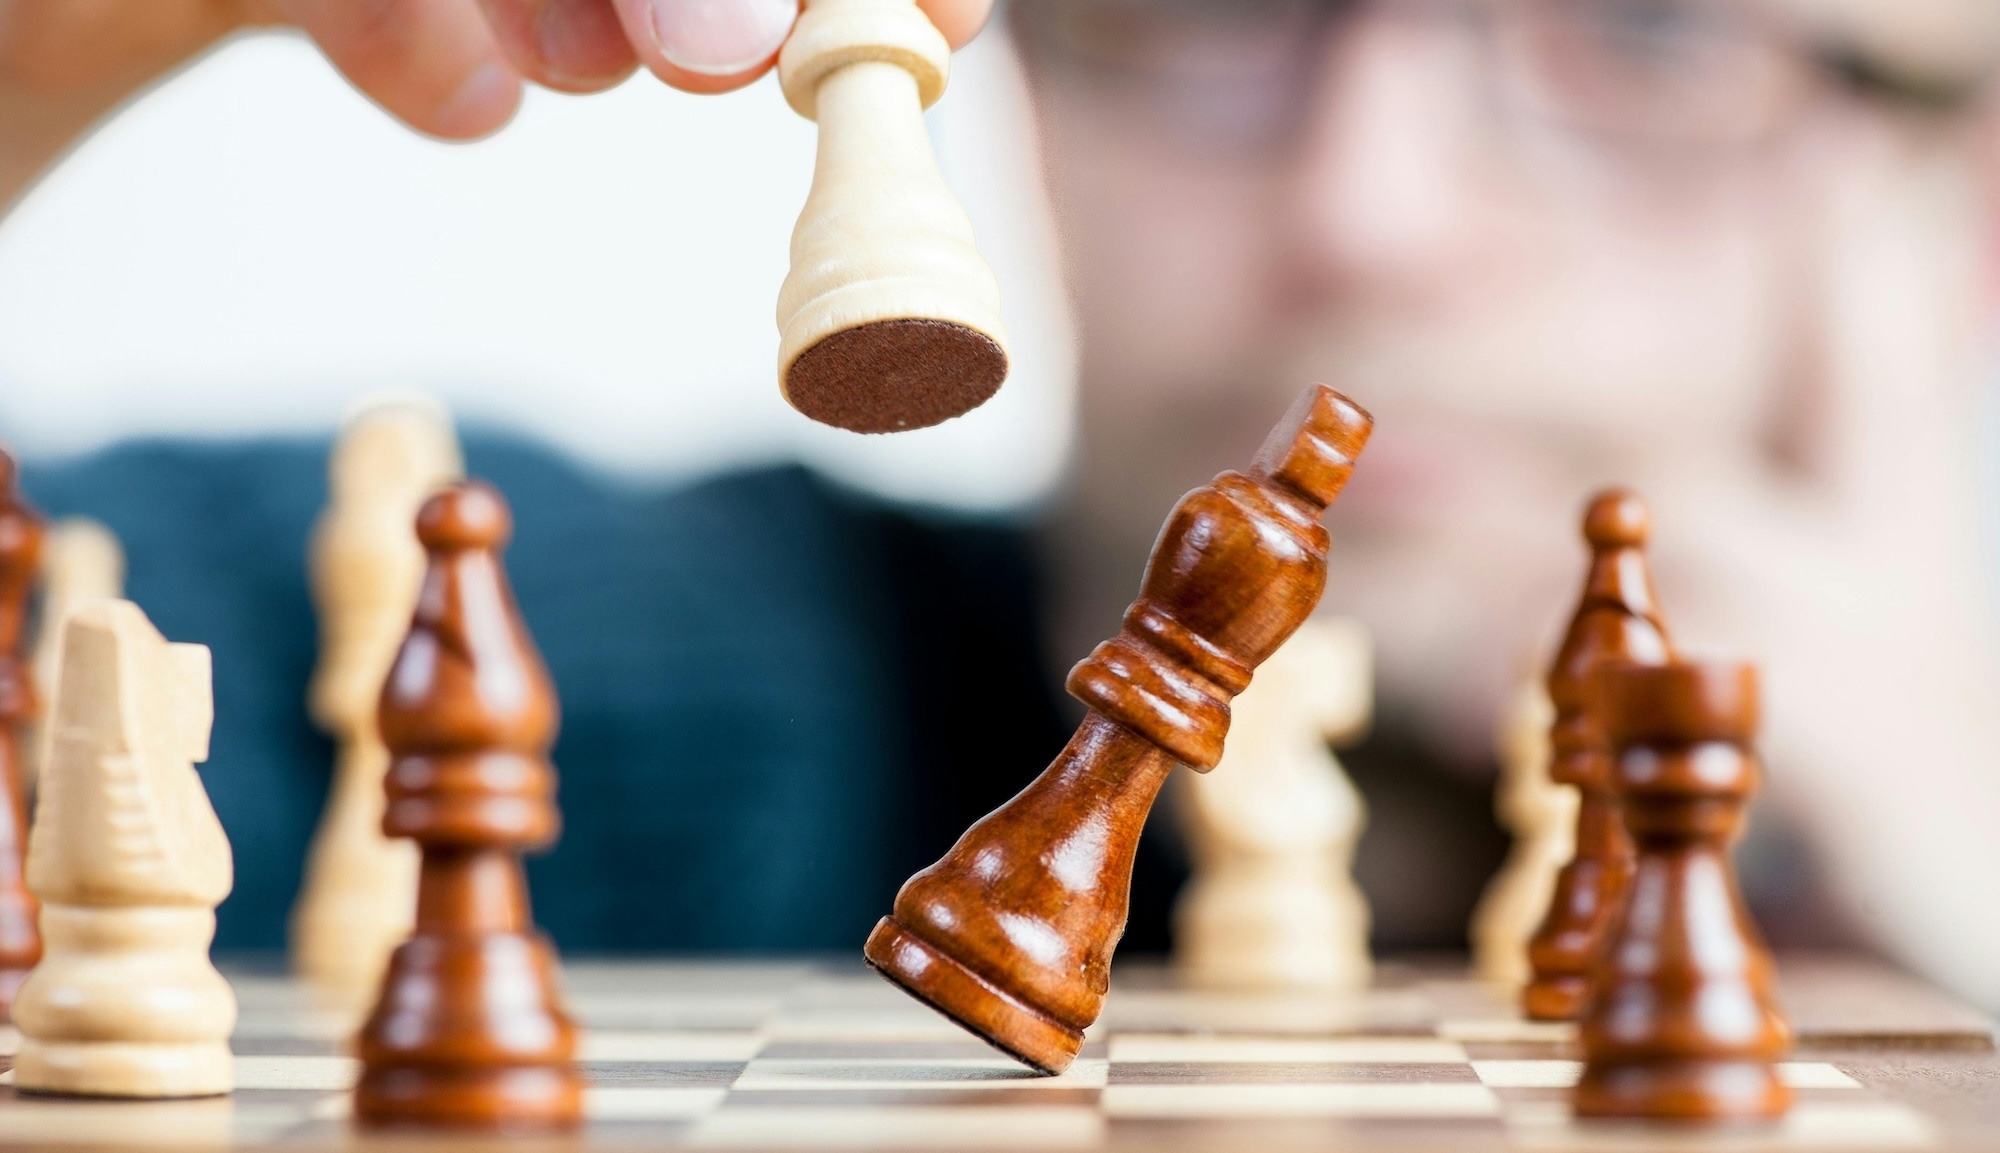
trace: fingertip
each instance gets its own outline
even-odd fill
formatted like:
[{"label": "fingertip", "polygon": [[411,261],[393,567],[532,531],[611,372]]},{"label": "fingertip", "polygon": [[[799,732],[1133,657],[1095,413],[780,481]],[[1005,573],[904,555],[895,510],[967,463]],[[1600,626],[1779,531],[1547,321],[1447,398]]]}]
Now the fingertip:
[{"label": "fingertip", "polygon": [[555,90],[577,94],[603,91],[618,85],[631,75],[640,63],[609,0],[480,0],[493,32],[522,78]]},{"label": "fingertip", "polygon": [[919,6],[938,28],[954,51],[964,47],[982,31],[989,19],[993,8],[993,0],[917,0]]},{"label": "fingertip", "polygon": [[522,98],[522,81],[513,69],[502,60],[495,58],[480,64],[432,114],[426,117],[409,117],[412,126],[428,134],[450,140],[472,140],[488,136],[504,127],[518,111]]},{"label": "fingertip", "polygon": [[726,93],[745,87],[761,78],[775,66],[778,54],[774,54],[745,71],[722,75],[689,71],[664,58],[648,59],[647,69],[669,86],[694,94],[711,95]]},{"label": "fingertip", "polygon": [[278,8],[308,32],[351,82],[388,112],[419,132],[450,140],[476,139],[498,130],[510,120],[521,102],[521,81],[476,5],[467,0],[375,0],[363,5],[350,0],[274,0]]},{"label": "fingertip", "polygon": [[711,94],[736,90],[756,80],[773,67],[798,15],[799,0],[616,0],[615,7],[633,47],[650,71],[668,85],[691,93]]}]

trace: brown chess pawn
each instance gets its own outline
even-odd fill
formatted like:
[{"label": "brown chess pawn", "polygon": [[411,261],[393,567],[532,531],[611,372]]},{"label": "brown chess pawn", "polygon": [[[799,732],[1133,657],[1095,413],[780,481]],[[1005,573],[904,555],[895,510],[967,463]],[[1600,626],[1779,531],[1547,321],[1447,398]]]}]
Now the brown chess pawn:
[{"label": "brown chess pawn", "polygon": [[1631,875],[1633,851],[1618,814],[1616,793],[1601,729],[1594,715],[1589,676],[1597,664],[1608,659],[1658,665],[1672,655],[1642,550],[1649,534],[1650,518],[1644,503],[1634,493],[1613,489],[1596,495],[1587,509],[1582,530],[1592,556],[1584,590],[1546,682],[1557,715],[1551,729],[1551,780],[1576,787],[1580,794],[1573,859],[1560,871],[1548,913],[1528,946],[1532,977],[1523,991],[1523,1008],[1528,1017],[1543,1020],[1575,1020],[1585,1008],[1593,965],[1610,922],[1617,912]]},{"label": "brown chess pawn", "polygon": [[1735,663],[1674,663],[1658,667],[1602,665],[1594,683],[1623,798],[1624,821],[1637,845],[1636,869],[1625,908],[1601,957],[1592,1002],[1580,1029],[1587,1064],[1573,1096],[1575,1113],[1586,1116],[1722,1120],[1768,1119],[1785,1113],[1791,1096],[1774,1069],[1788,1044],[1789,1030],[1772,1002],[1773,964],[1741,902],[1729,853],[1759,771],[1750,747],[1758,722],[1758,681],[1754,666]]},{"label": "brown chess pawn", "polygon": [[1229,701],[1249,685],[1253,670],[1306,620],[1325,586],[1328,538],[1318,519],[1341,491],[1372,428],[1369,415],[1331,389],[1316,385],[1301,396],[1245,473],[1228,472],[1184,497],[1164,527],[1122,632],[1073,669],[1067,689],[1091,710],[1062,754],[1022,793],[972,827],[940,862],[912,877],[866,943],[866,959],[884,975],[989,1042],[1042,1071],[1059,1072],[1070,1064],[1103,1003],[1112,952],[1125,926],[1135,845],[1159,789],[1177,762],[1204,771],[1218,763],[1229,720]]},{"label": "brown chess pawn", "polygon": [[0,1019],[5,1019],[19,986],[43,954],[37,923],[37,903],[26,887],[23,868],[27,829],[23,748],[24,736],[39,707],[24,652],[27,609],[38,566],[46,526],[19,494],[16,462],[0,451]]},{"label": "brown chess pawn", "polygon": [[474,1126],[564,1126],[581,1119],[582,1081],[574,1064],[575,1030],[562,1006],[554,950],[531,924],[521,854],[553,842],[560,825],[548,752],[556,733],[557,711],[553,686],[513,602],[498,555],[511,533],[510,513],[497,491],[473,481],[428,500],[418,515],[417,532],[429,558],[413,626],[385,683],[379,716],[381,734],[391,753],[384,832],[417,840],[422,861],[414,933],[394,954],[377,1004],[357,1041],[363,1067],[353,1106],[360,1122]]}]

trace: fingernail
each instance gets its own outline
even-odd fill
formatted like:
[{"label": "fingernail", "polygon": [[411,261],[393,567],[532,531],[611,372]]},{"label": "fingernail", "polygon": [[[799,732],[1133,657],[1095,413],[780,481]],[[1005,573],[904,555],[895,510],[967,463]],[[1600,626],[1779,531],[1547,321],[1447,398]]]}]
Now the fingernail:
[{"label": "fingernail", "polygon": [[519,80],[512,70],[501,61],[493,60],[482,65],[469,76],[439,110],[434,129],[446,136],[478,135],[496,130],[510,117],[520,98]]},{"label": "fingernail", "polygon": [[779,50],[797,17],[797,0],[649,0],[655,33],[663,56],[671,63],[690,72],[712,75],[728,75],[748,70]]}]

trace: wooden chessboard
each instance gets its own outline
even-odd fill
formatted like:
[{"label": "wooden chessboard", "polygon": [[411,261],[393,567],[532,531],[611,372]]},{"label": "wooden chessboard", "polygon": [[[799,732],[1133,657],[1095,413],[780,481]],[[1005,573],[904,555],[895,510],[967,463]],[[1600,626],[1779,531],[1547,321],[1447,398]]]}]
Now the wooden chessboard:
[{"label": "wooden chessboard", "polygon": [[[1701,1132],[1575,1122],[1566,1112],[1564,1088],[1577,1074],[1570,1028],[1520,1021],[1508,1005],[1442,962],[1385,964],[1374,989],[1357,996],[1250,996],[1186,991],[1159,967],[1123,962],[1106,1010],[1075,1066],[1060,1078],[1037,1077],[852,963],[579,963],[566,970],[572,1009],[587,1028],[582,1054],[592,1082],[583,1145],[787,1148],[1258,1149],[1870,1148],[1905,1149],[2000,1145],[2000,1062],[1986,1018],[1881,967],[1834,958],[1785,959],[1784,993],[1800,1042],[1783,1075],[1798,1091],[1798,1107],[1779,1127]],[[306,1147],[396,1144],[394,1136],[354,1134],[347,1119],[354,1062],[343,1054],[352,1014],[317,1005],[291,980],[240,966],[229,972],[241,1000],[236,1095],[199,1101],[124,1103],[19,1096],[0,1087],[0,1145],[265,1144]],[[537,1143],[497,1137],[478,1146]]]}]

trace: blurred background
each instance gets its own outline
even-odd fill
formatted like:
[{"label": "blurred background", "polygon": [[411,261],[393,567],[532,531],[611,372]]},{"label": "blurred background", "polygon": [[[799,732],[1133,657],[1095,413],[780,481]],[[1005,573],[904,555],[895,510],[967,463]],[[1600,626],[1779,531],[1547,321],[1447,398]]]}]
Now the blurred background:
[{"label": "blurred background", "polygon": [[[2000,898],[2000,732],[1994,644],[1996,163],[2000,11],[1984,0],[1014,0],[958,59],[950,93],[928,116],[934,146],[1000,280],[1017,363],[995,401],[936,430],[864,438],[812,425],[775,388],[773,301],[811,175],[814,134],[767,79],[728,97],[690,97],[642,75],[591,98],[532,91],[514,124],[472,146],[425,141],[372,108],[299,36],[235,38],[124,108],[53,167],[0,224],[0,433],[25,459],[28,496],[47,511],[103,519],[131,553],[130,590],[170,637],[216,647],[219,728],[206,780],[237,848],[238,890],[221,912],[221,947],[278,948],[332,757],[302,710],[315,647],[305,554],[333,432],[357,401],[388,389],[427,392],[455,413],[472,471],[501,485],[521,522],[509,567],[564,696],[564,842],[533,866],[539,917],[566,949],[849,948],[902,880],[1047,764],[1077,716],[1060,676],[1116,625],[1173,499],[1247,457],[1301,385],[1324,379],[1374,411],[1380,431],[1330,523],[1337,553],[1323,614],[1357,618],[1374,639],[1376,717],[1342,759],[1370,810],[1356,865],[1380,949],[1463,948],[1471,908],[1509,845],[1493,814],[1496,731],[1553,650],[1584,574],[1579,513],[1599,486],[1633,484],[1654,507],[1654,562],[1668,624],[1685,648],[1753,657],[1767,674],[1769,785],[1742,860],[1750,902],[1778,944],[1870,947],[2000,1006],[2000,926],[1964,914]],[[1163,950],[1186,858],[1168,813],[1147,832],[1127,947]]]}]

